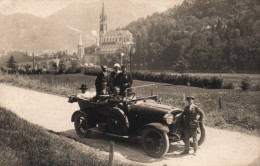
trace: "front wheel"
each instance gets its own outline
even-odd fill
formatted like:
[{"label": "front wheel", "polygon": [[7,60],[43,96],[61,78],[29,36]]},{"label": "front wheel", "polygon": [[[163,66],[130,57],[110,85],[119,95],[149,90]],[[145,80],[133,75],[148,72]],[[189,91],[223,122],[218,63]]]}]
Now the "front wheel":
[{"label": "front wheel", "polygon": [[74,126],[77,134],[81,137],[89,137],[90,135],[89,126],[87,116],[80,113],[75,116]]},{"label": "front wheel", "polygon": [[158,158],[162,157],[168,152],[169,148],[169,139],[167,134],[162,131],[159,130],[151,127],[147,127],[149,128],[145,128],[142,133],[141,141],[143,148],[148,155],[152,157]]}]

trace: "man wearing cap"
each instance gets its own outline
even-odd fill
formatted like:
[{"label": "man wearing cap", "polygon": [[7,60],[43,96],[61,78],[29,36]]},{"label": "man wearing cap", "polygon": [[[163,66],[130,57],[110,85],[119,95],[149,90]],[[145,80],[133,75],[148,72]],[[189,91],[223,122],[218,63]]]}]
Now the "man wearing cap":
[{"label": "man wearing cap", "polygon": [[124,66],[121,67],[122,72],[117,75],[115,81],[115,85],[113,86],[119,86],[120,90],[120,95],[125,96],[126,96],[126,92],[125,91],[126,89],[131,87],[133,82],[132,77],[128,72],[127,74],[126,67]]},{"label": "man wearing cap", "polygon": [[109,82],[109,75],[107,71],[107,66],[101,66],[102,71],[97,77],[95,82],[96,92],[97,95],[106,95],[108,94],[107,90],[107,86]]},{"label": "man wearing cap", "polygon": [[[186,98],[186,99],[188,103],[188,106],[185,107],[184,110],[180,116],[180,117],[184,118],[184,136],[185,150],[180,154],[182,155],[189,154],[190,142],[189,140],[191,136],[193,138],[194,146],[194,154],[196,157],[197,153],[198,146],[197,133],[197,129],[199,126],[199,122],[203,122],[204,117],[204,113],[199,107],[194,104],[194,99],[196,99],[192,96],[190,96]],[[199,114],[199,119],[197,119],[197,115]]]},{"label": "man wearing cap", "polygon": [[114,67],[114,71],[111,72],[110,77],[110,90],[112,93],[116,84],[116,78],[117,76],[120,72],[120,65],[117,63],[115,63],[113,69]]},{"label": "man wearing cap", "polygon": [[89,97],[87,93],[85,93],[88,88],[87,87],[85,84],[82,84],[80,88],[79,88],[81,92],[77,95],[78,96],[76,97],[84,100],[88,98]]}]

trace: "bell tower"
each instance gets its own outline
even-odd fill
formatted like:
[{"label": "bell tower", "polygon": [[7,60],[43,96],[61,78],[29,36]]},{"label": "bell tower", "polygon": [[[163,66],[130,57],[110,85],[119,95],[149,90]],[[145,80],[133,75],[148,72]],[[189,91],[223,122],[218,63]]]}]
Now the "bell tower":
[{"label": "bell tower", "polygon": [[106,21],[107,17],[105,14],[104,4],[104,0],[103,0],[102,9],[100,17],[100,35],[102,35],[106,33],[107,29],[107,25]]}]

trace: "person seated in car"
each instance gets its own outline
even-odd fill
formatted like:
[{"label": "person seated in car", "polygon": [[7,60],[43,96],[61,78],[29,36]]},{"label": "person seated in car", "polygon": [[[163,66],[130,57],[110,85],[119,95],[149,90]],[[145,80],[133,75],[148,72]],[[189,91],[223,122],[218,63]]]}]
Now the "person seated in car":
[{"label": "person seated in car", "polygon": [[79,88],[81,92],[79,94],[78,93],[76,97],[80,99],[81,99],[85,100],[89,98],[89,96],[86,92],[87,88],[88,89],[86,85],[87,84],[82,84],[80,88]]},{"label": "person seated in car", "polygon": [[96,95],[98,96],[103,95],[107,95],[108,93],[108,86],[107,88],[109,81],[109,75],[107,71],[107,66],[101,66],[102,71],[97,77],[95,83],[96,91]]},{"label": "person seated in car", "polygon": [[117,84],[114,86],[119,86],[120,88],[120,95],[122,96],[126,96],[126,89],[131,87],[133,82],[132,76],[128,73],[127,72],[126,67],[124,66],[121,67],[122,72],[117,75],[115,80],[115,84]]},{"label": "person seated in car", "polygon": [[124,97],[120,95],[120,89],[117,85],[115,88],[114,86],[113,94],[110,96],[109,101],[110,102],[119,102],[123,100],[124,98]]},{"label": "person seated in car", "polygon": [[111,72],[110,77],[110,90],[112,93],[116,84],[116,79],[117,75],[121,72],[120,69],[120,65],[117,63],[115,63],[113,67],[114,71]]}]

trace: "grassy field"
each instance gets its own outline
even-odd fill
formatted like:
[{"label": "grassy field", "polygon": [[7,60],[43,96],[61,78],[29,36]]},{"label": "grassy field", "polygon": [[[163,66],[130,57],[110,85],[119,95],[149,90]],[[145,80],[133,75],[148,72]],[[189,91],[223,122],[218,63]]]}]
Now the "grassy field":
[{"label": "grassy field", "polygon": [[[53,134],[38,126],[30,123],[20,118],[10,111],[0,107],[0,149],[0,165],[4,166],[11,165],[60,165],[64,166],[68,165],[88,165],[93,166],[98,165],[102,166],[104,165],[108,165],[108,153],[103,152],[93,148],[85,146],[77,142],[60,135]],[[135,165],[133,164],[124,162],[116,160],[112,163],[115,165]]]},{"label": "grassy field", "polygon": [[[229,90],[225,89],[207,89],[184,86],[177,86],[161,83],[156,83],[157,88],[154,88],[154,93],[157,93],[162,99],[164,104],[175,106],[182,108],[187,103],[183,100],[184,96],[193,95],[196,99],[196,104],[200,106],[206,113],[206,125],[208,126],[253,134],[260,135],[260,91],[243,91],[240,89],[233,89]],[[74,74],[70,75],[34,75],[22,76],[0,75],[0,82],[8,82],[14,85],[42,91],[65,96],[79,93],[78,89],[82,83],[86,83],[90,88],[90,90],[94,90],[94,86],[95,76],[88,76],[80,74]],[[146,96],[150,94],[150,87],[146,87],[144,88],[139,88],[135,90],[138,96]],[[135,80],[133,86],[136,86],[149,84],[153,84],[153,82],[139,81]],[[257,81],[258,77],[254,77],[255,81]],[[222,108],[220,109],[220,104]]]}]

